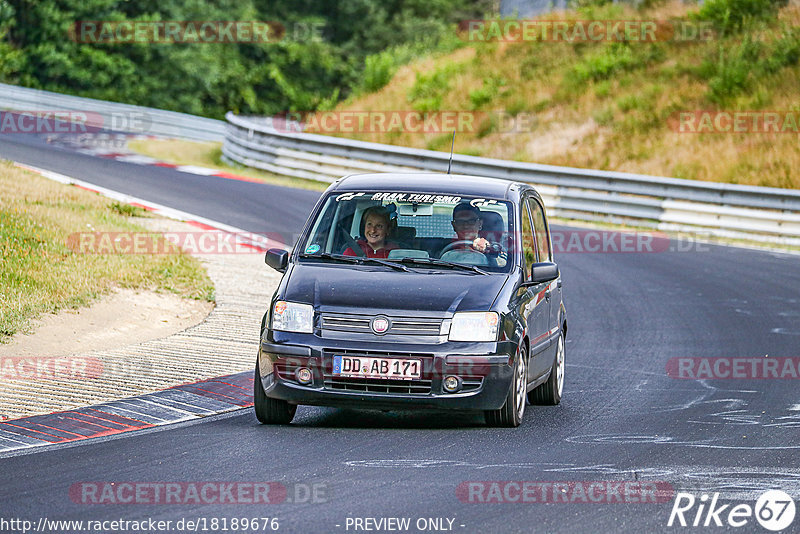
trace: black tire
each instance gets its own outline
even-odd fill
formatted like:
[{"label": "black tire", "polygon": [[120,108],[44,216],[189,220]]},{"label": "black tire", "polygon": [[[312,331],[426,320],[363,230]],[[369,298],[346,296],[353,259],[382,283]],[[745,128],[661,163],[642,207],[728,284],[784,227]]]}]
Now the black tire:
[{"label": "black tire", "polygon": [[283,400],[270,398],[265,393],[261,381],[258,363],[256,362],[254,380],[254,409],[256,416],[260,423],[265,424],[287,424],[291,422],[296,412],[297,406],[291,405],[287,402]]},{"label": "black tire", "polygon": [[520,348],[519,358],[517,358],[514,366],[512,383],[504,405],[499,409],[485,411],[485,415],[486,423],[491,426],[502,427],[517,427],[521,424],[524,413],[526,401],[527,371],[527,352],[523,344]]},{"label": "black tire", "polygon": [[564,381],[565,359],[565,351],[564,336],[562,331],[559,337],[556,353],[550,375],[547,381],[528,393],[528,399],[531,404],[542,405],[557,405],[561,402]]}]

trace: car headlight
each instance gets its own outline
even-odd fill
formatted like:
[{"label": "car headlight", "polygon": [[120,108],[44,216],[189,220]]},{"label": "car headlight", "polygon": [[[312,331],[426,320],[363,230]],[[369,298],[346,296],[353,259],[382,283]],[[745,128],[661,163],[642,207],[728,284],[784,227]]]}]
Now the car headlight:
[{"label": "car headlight", "polygon": [[273,307],[272,320],[272,329],[280,331],[304,333],[313,333],[313,323],[314,313],[312,305],[281,301],[277,301]]},{"label": "car headlight", "polygon": [[499,314],[496,312],[458,312],[453,317],[448,340],[453,341],[496,341],[499,325]]}]

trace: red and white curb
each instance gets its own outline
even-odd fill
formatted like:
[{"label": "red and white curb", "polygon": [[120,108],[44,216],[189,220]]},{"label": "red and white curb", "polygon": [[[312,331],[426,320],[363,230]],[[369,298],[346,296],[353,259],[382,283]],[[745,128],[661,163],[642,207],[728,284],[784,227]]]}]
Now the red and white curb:
[{"label": "red and white curb", "polygon": [[252,406],[253,376],[250,371],[173,387],[162,391],[92,406],[4,421],[0,422],[0,455],[30,448],[72,442],[113,435],[206,417]]},{"label": "red and white curb", "polygon": [[227,224],[166,206],[80,180],[55,172],[15,162],[14,166],[36,173],[43,177],[63,184],[70,185],[116,200],[123,203],[138,207],[164,217],[185,222],[206,230],[217,230],[233,235],[236,243],[256,248],[263,251],[273,248],[291,249],[291,245],[276,241],[260,234],[256,234]]}]

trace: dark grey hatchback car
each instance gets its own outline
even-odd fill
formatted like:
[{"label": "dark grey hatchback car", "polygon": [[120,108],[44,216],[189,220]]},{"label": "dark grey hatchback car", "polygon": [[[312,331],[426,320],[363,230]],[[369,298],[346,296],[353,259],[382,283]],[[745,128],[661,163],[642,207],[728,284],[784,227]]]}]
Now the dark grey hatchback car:
[{"label": "dark grey hatchback car", "polygon": [[260,347],[255,369],[254,408],[259,422],[284,424],[292,421],[298,405],[482,411],[490,425],[515,427],[521,423],[526,403],[558,405],[563,392],[567,323],[559,270],[553,258],[549,230],[542,199],[531,185],[481,177],[434,174],[366,174],[346,177],[332,184],[319,200],[292,252],[273,248],[266,254],[266,263],[284,274],[262,323]]}]

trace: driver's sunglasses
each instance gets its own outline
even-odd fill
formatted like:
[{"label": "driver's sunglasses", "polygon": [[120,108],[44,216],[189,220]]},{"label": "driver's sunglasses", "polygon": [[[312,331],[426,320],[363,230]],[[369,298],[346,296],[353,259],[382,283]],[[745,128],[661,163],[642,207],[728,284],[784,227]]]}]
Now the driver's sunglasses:
[{"label": "driver's sunglasses", "polygon": [[477,223],[480,219],[481,218],[474,217],[476,218],[460,219],[455,219],[451,222],[456,225],[473,225]]}]

